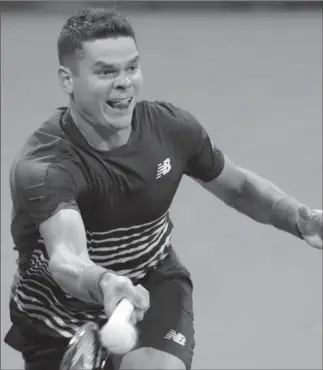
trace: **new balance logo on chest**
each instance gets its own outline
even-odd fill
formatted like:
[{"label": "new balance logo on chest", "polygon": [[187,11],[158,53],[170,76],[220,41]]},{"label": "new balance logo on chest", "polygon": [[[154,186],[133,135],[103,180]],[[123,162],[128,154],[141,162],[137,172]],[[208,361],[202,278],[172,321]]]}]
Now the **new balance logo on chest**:
[{"label": "new balance logo on chest", "polygon": [[156,179],[158,179],[170,172],[171,168],[171,163],[170,158],[166,158],[163,162],[158,164],[157,169],[157,174]]}]

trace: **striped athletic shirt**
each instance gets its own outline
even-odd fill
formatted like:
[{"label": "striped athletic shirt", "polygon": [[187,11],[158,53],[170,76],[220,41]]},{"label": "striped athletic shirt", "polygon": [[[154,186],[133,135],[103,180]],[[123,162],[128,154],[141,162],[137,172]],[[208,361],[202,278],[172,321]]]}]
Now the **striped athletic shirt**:
[{"label": "striped athletic shirt", "polygon": [[150,270],[158,267],[169,254],[173,224],[168,213],[183,174],[208,181],[219,175],[223,167],[223,155],[211,142],[202,126],[187,112],[167,103],[143,101],[137,104],[134,111],[131,137],[126,145],[108,152],[101,152],[90,147],[74,123],[67,108],[59,108],[52,117],[30,136],[13,164],[10,177],[13,205],[13,213],[11,229],[14,242],[19,254],[19,266],[20,274],[10,307],[12,321],[17,325],[37,327],[40,332],[50,336],[70,338],[78,327],[88,320],[103,323],[106,318],[103,307],[79,301],[64,292],[54,280],[48,266],[48,258],[44,242],[39,233],[39,225],[64,207],[79,210],[85,226],[89,256],[94,263],[128,277],[134,281],[140,281]]}]

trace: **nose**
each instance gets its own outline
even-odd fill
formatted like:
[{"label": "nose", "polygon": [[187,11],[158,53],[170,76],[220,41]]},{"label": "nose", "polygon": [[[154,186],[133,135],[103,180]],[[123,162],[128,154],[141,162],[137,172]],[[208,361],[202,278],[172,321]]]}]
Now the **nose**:
[{"label": "nose", "polygon": [[126,89],[130,87],[132,83],[130,77],[126,75],[121,75],[116,78],[114,82],[114,86],[117,90],[119,88],[123,89]]}]

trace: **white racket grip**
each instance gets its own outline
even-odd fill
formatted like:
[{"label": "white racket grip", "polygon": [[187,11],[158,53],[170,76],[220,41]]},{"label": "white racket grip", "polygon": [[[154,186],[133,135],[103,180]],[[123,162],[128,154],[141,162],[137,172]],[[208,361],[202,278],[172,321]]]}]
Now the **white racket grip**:
[{"label": "white racket grip", "polygon": [[132,314],[134,310],[134,306],[132,304],[128,299],[124,298],[120,302],[108,320],[108,324],[112,324],[116,322],[130,322],[130,319]]}]

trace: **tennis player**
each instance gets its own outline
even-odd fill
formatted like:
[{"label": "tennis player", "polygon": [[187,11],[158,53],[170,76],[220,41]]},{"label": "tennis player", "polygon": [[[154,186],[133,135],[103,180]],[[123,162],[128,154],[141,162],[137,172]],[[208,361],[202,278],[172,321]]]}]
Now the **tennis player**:
[{"label": "tennis player", "polygon": [[58,39],[59,81],[69,100],[68,106],[59,108],[30,136],[13,163],[10,176],[13,210],[11,231],[18,257],[19,269],[10,304],[12,326],[6,337],[6,342],[21,352],[27,370],[58,370],[60,361],[75,330],[89,319],[103,325],[122,297],[127,297],[136,306],[133,318],[140,331],[140,341],[137,348],[115,361],[115,367],[122,369],[190,369],[194,350],[192,283],[189,272],[176,255],[171,242],[172,227],[169,210],[182,177],[188,175],[229,206],[260,223],[271,225],[302,239],[314,248],[322,248],[322,211],[311,210],[283,192],[270,182],[234,164],[213,144],[204,128],[190,113],[167,102],[138,101],[138,96],[143,80],[135,33],[130,23],[121,15],[104,9],[88,8],[66,20]]}]

